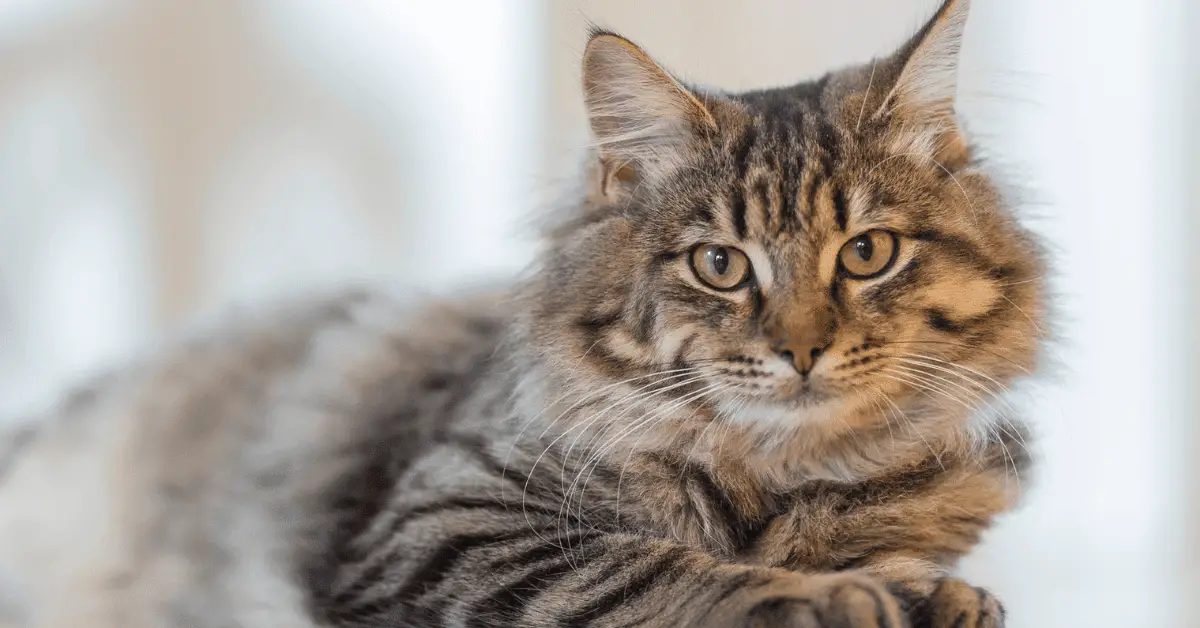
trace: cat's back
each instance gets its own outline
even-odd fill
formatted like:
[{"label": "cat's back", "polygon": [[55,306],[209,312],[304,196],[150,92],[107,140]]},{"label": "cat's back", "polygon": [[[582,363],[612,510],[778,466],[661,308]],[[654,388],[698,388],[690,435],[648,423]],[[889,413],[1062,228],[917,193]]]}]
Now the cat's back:
[{"label": "cat's back", "polygon": [[469,372],[492,353],[503,335],[508,310],[501,295],[480,296],[453,302],[415,304],[384,292],[348,291],[331,297],[235,312],[125,368],[113,372],[76,391],[48,417],[10,435],[0,434],[0,493],[0,625],[160,626],[165,612],[179,625],[284,625],[309,625],[298,568],[328,533],[330,495],[360,463],[364,452],[390,442],[397,458],[414,454],[436,418],[434,408],[469,384]]}]

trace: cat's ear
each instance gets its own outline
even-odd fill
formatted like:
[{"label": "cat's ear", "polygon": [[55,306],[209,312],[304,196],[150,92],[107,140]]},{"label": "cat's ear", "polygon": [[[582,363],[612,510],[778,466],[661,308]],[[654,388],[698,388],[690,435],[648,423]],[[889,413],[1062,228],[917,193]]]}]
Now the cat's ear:
[{"label": "cat's ear", "polygon": [[718,127],[713,114],[697,95],[693,93],[636,45],[623,37],[604,31],[593,31],[584,55],[582,73],[585,105],[601,160],[600,191],[606,197],[616,197],[644,180],[659,177],[677,166],[688,150]]},{"label": "cat's ear", "polygon": [[919,131],[935,141],[936,151],[949,159],[957,157],[965,159],[967,148],[956,117],[956,106],[961,43],[969,11],[970,0],[945,0],[928,23],[897,52],[891,61],[896,71],[894,83],[879,107],[877,115],[890,118],[915,132]]}]

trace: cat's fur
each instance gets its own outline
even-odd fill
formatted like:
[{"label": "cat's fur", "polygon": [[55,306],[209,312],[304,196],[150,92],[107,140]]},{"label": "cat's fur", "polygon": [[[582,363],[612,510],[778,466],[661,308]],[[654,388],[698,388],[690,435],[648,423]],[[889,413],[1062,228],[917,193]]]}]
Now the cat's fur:
[{"label": "cat's fur", "polygon": [[[384,295],[363,292],[234,319],[100,381],[67,401],[57,415],[8,439],[0,474],[0,577],[12,625],[88,627],[447,626],[621,626],[996,627],[1004,622],[999,602],[947,574],[998,514],[1013,506],[1027,462],[1022,426],[997,397],[1037,363],[1043,295],[1041,254],[1031,236],[1016,223],[958,129],[953,110],[957,53],[968,0],[948,0],[927,26],[894,56],[793,87],[736,95],[688,89],[620,36],[597,31],[584,54],[585,93],[599,150],[593,188],[553,232],[530,280],[512,290],[409,311]],[[708,289],[688,267],[689,248],[704,242],[740,247],[754,265],[754,281],[729,293]],[[836,270],[842,243],[872,227],[902,235],[895,268],[874,279],[856,280]]]}]

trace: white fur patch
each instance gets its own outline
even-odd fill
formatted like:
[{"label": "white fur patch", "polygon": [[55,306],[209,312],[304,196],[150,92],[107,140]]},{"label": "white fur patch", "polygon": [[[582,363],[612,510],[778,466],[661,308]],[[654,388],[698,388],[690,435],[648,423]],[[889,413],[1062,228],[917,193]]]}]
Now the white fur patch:
[{"label": "white fur patch", "polygon": [[656,358],[660,361],[666,363],[673,359],[683,344],[693,333],[693,326],[689,325],[685,325],[678,328],[670,330],[661,335],[660,339],[657,344]]},{"label": "white fur patch", "polygon": [[755,242],[746,242],[742,247],[743,252],[745,253],[751,262],[754,274],[758,281],[760,286],[765,290],[770,290],[774,284],[774,278],[773,269],[769,257],[761,245]]}]

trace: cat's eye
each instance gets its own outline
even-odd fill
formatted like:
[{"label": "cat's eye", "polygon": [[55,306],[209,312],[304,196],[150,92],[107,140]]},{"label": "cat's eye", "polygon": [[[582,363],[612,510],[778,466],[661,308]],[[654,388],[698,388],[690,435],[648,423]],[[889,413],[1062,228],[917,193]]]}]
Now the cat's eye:
[{"label": "cat's eye", "polygon": [[880,275],[887,271],[896,260],[899,248],[896,236],[891,232],[883,230],[872,230],[855,237],[844,244],[839,253],[839,264],[849,276],[855,279],[869,279]]},{"label": "cat's eye", "polygon": [[741,287],[750,276],[751,267],[747,256],[741,251],[735,248],[717,245],[702,245],[695,248],[691,255],[691,263],[694,273],[703,283],[717,290],[731,290]]}]

